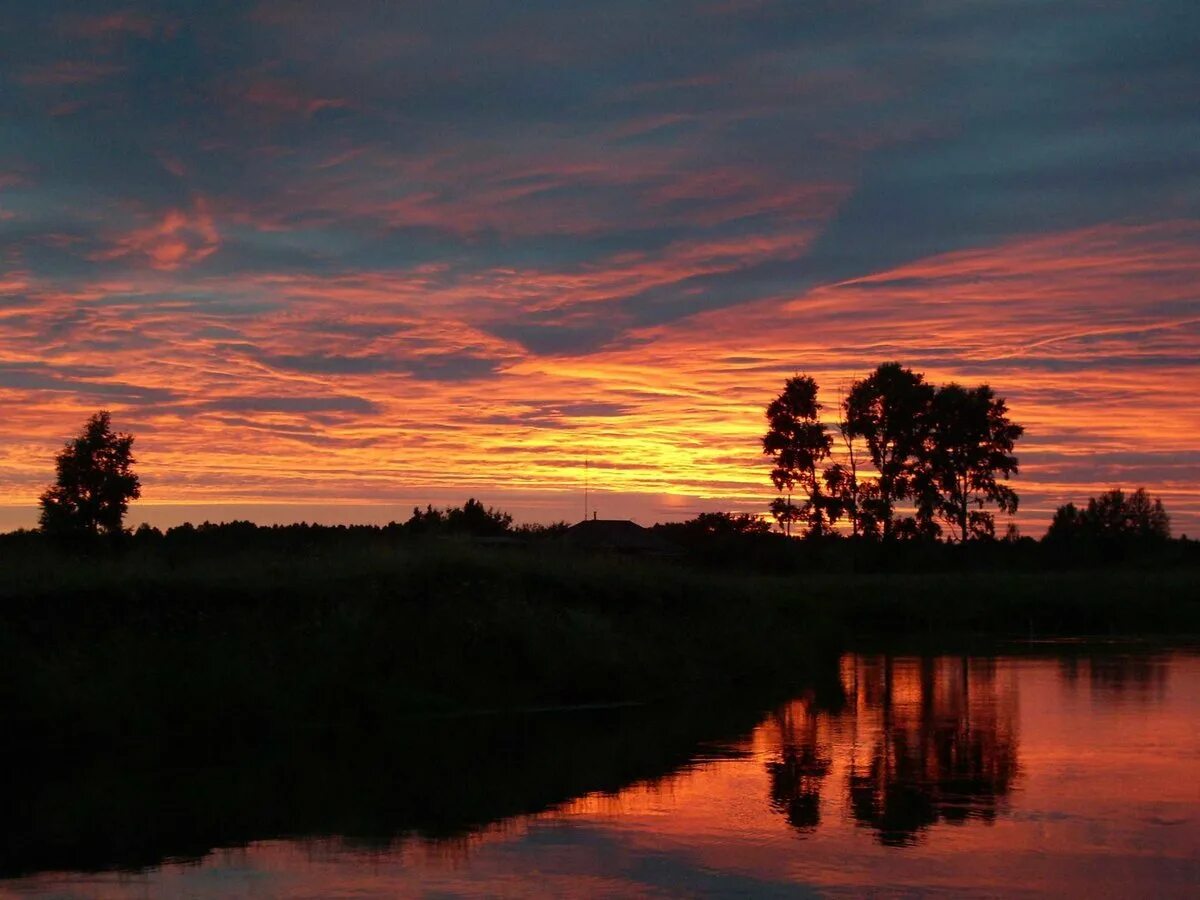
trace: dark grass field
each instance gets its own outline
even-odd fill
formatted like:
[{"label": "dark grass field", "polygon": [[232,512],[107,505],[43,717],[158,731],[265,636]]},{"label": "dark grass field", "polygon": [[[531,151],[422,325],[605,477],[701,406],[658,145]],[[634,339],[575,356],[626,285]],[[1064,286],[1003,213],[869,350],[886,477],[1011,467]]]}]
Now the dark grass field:
[{"label": "dark grass field", "polygon": [[95,743],[230,741],[281,730],[380,727],[400,716],[465,710],[512,709],[653,700],[699,693],[734,693],[803,682],[849,644],[866,639],[950,640],[1092,635],[1180,635],[1200,632],[1200,568],[1035,571],[950,571],[933,573],[769,575],[701,570],[684,562],[573,554],[552,542],[499,550],[456,540],[393,541],[352,539],[317,549],[228,545],[176,554],[159,545],[115,553],[69,554],[34,545],[0,559],[0,703],[7,746],[72,747]]}]

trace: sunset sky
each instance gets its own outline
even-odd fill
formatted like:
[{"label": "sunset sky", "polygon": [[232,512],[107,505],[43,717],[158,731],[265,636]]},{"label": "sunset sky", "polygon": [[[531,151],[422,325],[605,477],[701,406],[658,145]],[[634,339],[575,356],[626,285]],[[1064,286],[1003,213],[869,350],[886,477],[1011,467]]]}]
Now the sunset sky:
[{"label": "sunset sky", "polygon": [[896,359],[938,381],[989,382],[1028,431],[1019,448],[1022,528],[1039,536],[1055,505],[1119,485],[1162,495],[1178,532],[1200,533],[1200,10],[1195,0],[653,0],[286,2],[34,3],[4,2],[0,30],[0,529],[32,525],[59,446],[97,409],[112,409],[115,427],[134,433],[144,496],[129,518],[166,525],[192,518],[387,522],[420,505],[479,497],[528,521],[580,518],[585,457],[599,514],[650,523],[717,509],[763,512],[774,494],[759,446],[765,405],[796,370],[816,377],[826,403],[881,361]]}]

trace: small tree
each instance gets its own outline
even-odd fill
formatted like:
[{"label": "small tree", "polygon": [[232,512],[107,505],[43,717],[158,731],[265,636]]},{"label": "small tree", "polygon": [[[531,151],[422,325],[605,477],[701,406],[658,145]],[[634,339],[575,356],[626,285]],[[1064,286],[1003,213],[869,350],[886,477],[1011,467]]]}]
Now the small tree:
[{"label": "small tree", "polygon": [[1071,503],[1059,507],[1054,514],[1046,539],[1052,542],[1088,541],[1115,544],[1133,541],[1148,542],[1165,541],[1171,537],[1170,518],[1159,498],[1151,499],[1144,489],[1140,488],[1128,496],[1121,489],[1113,489],[1089,500],[1086,508],[1081,510]]},{"label": "small tree", "polygon": [[771,529],[770,523],[762,518],[748,513],[702,512],[692,519],[681,523],[681,527],[695,533],[711,536],[739,536],[749,534],[760,534],[769,533]]},{"label": "small tree", "polygon": [[441,531],[445,524],[445,514],[442,510],[434,508],[429,503],[423,512],[419,507],[414,506],[412,515],[403,526],[409,532],[415,534],[429,534]]},{"label": "small tree", "polygon": [[1018,472],[1018,459],[1011,453],[1024,428],[1010,421],[1004,400],[995,396],[987,384],[971,389],[952,383],[938,389],[932,401],[928,436],[915,485],[919,520],[928,527],[934,514],[947,523],[964,543],[970,536],[994,537],[994,519],[984,508],[987,503],[995,504],[1003,513],[1016,513],[1019,501],[1016,491],[1001,482]]},{"label": "small tree", "polygon": [[512,523],[512,516],[506,512],[488,507],[473,498],[469,498],[461,508],[449,508],[446,513],[446,526],[449,531],[483,537],[501,535],[508,531]]},{"label": "small tree", "polygon": [[130,501],[140,497],[140,480],[131,467],[135,464],[131,451],[134,439],[131,435],[112,432],[110,412],[101,411],[91,417],[78,437],[67,443],[56,459],[56,481],[40,498],[41,511],[40,526],[45,533],[59,535],[115,535],[123,533],[123,521]]},{"label": "small tree", "polygon": [[1144,540],[1165,540],[1171,537],[1170,520],[1160,498],[1151,499],[1143,487],[1126,496],[1121,490],[1112,490],[1090,500],[1084,517],[1100,536],[1127,536]]},{"label": "small tree", "polygon": [[405,524],[405,529],[414,534],[460,534],[481,537],[499,536],[509,531],[513,522],[511,514],[484,505],[470,497],[462,507],[449,507],[443,510],[428,504],[425,511],[414,506],[413,515]]},{"label": "small tree", "polygon": [[[811,535],[825,532],[826,508],[817,467],[830,455],[831,439],[819,417],[821,405],[817,400],[817,384],[812,377],[797,375],[787,381],[783,392],[767,406],[765,413],[769,427],[762,440],[763,453],[771,457],[774,463],[771,478],[777,490],[788,496],[777,498],[772,504],[772,513],[790,536],[793,521],[807,521]],[[793,504],[791,496],[798,492],[805,498],[802,504]]]},{"label": "small tree", "polygon": [[1069,541],[1077,539],[1082,535],[1083,527],[1083,518],[1082,511],[1071,501],[1055,509],[1052,520],[1045,538],[1050,541]]}]

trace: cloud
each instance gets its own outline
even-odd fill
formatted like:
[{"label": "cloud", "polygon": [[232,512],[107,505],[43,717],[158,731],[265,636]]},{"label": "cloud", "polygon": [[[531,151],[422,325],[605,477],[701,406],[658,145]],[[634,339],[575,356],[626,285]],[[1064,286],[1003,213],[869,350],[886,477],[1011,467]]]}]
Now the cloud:
[{"label": "cloud", "polygon": [[310,353],[310,354],[266,356],[259,357],[266,364],[279,369],[325,375],[356,375],[386,373],[405,373],[420,380],[437,381],[468,381],[494,374],[500,365],[500,361],[469,354],[431,353],[401,358],[380,354],[368,354],[356,356]]},{"label": "cloud", "polygon": [[[542,404],[530,409],[514,413],[488,416],[483,420],[484,424],[540,428],[570,428],[579,425],[573,420],[619,418],[633,412],[633,407],[617,403],[594,402],[571,402],[560,404]],[[560,460],[557,462],[570,464],[570,460]]]},{"label": "cloud", "polygon": [[254,106],[267,108],[290,114],[300,114],[309,118],[323,110],[343,108],[349,104],[343,99],[308,96],[284,80],[260,78],[237,84],[235,95],[244,102]]},{"label": "cloud", "polygon": [[28,70],[22,77],[23,83],[30,86],[50,85],[55,86],[87,84],[111,77],[123,71],[122,67],[117,65],[83,60],[63,60],[58,62]]},{"label": "cloud", "polygon": [[197,197],[192,210],[169,210],[157,224],[130,232],[113,240],[109,248],[92,253],[90,257],[93,261],[106,262],[128,257],[144,261],[154,269],[170,271],[202,261],[217,251],[220,245],[220,237],[206,203],[203,199]]},{"label": "cloud", "polygon": [[98,41],[105,41],[121,37],[135,37],[143,39],[150,39],[163,28],[170,29],[174,27],[172,20],[157,19],[149,14],[126,9],[95,14],[75,14],[64,16],[59,19],[59,27],[63,33],[71,38]]},{"label": "cloud", "polygon": [[612,341],[621,331],[620,325],[609,316],[607,320],[586,324],[570,324],[525,322],[508,324],[500,323],[492,326],[493,332],[503,338],[515,341],[531,352],[541,355],[559,355],[592,351]]},{"label": "cloud", "polygon": [[375,415],[381,411],[379,405],[361,397],[345,396],[233,396],[211,398],[195,406],[196,411],[233,411],[267,413],[345,413],[363,415]]},{"label": "cloud", "polygon": [[142,386],[118,380],[97,380],[96,375],[112,375],[112,373],[99,368],[74,369],[33,363],[17,364],[0,362],[0,391],[47,392],[72,395],[76,397],[103,404],[119,403],[152,404],[175,400],[181,395],[170,389]]}]

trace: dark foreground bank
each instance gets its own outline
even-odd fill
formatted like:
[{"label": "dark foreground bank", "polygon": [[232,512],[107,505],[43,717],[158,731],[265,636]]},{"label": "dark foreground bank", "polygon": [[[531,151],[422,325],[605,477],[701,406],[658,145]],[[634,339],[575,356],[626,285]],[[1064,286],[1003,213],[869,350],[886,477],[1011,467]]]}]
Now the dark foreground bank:
[{"label": "dark foreground bank", "polygon": [[381,727],[400,716],[472,709],[529,708],[652,700],[698,692],[735,694],[807,681],[848,643],[867,636],[1146,634],[1200,633],[1200,569],[1136,570],[780,576],[705,572],[682,563],[572,554],[552,545],[505,549],[432,539],[396,545],[360,542],[312,550],[224,547],[179,556],[164,552],[66,554],[42,548],[4,558],[0,591],[0,707],[7,746],[76,748],[89,743],[238,741],[296,729]]},{"label": "dark foreground bank", "polygon": [[687,764],[701,742],[727,740],[747,733],[766,713],[756,705],[705,704],[698,697],[692,703],[496,715],[437,716],[394,722],[390,728],[311,732],[286,741],[261,741],[249,746],[186,748],[164,754],[153,746],[87,754],[46,764],[26,760],[5,796],[5,814],[0,816],[0,879],[46,870],[141,869],[177,859],[198,860],[214,848],[243,846],[257,840],[336,834],[355,847],[384,849],[411,834],[444,844],[453,853],[454,842],[495,821],[539,812],[590,791],[615,793],[634,781],[655,781]]}]

